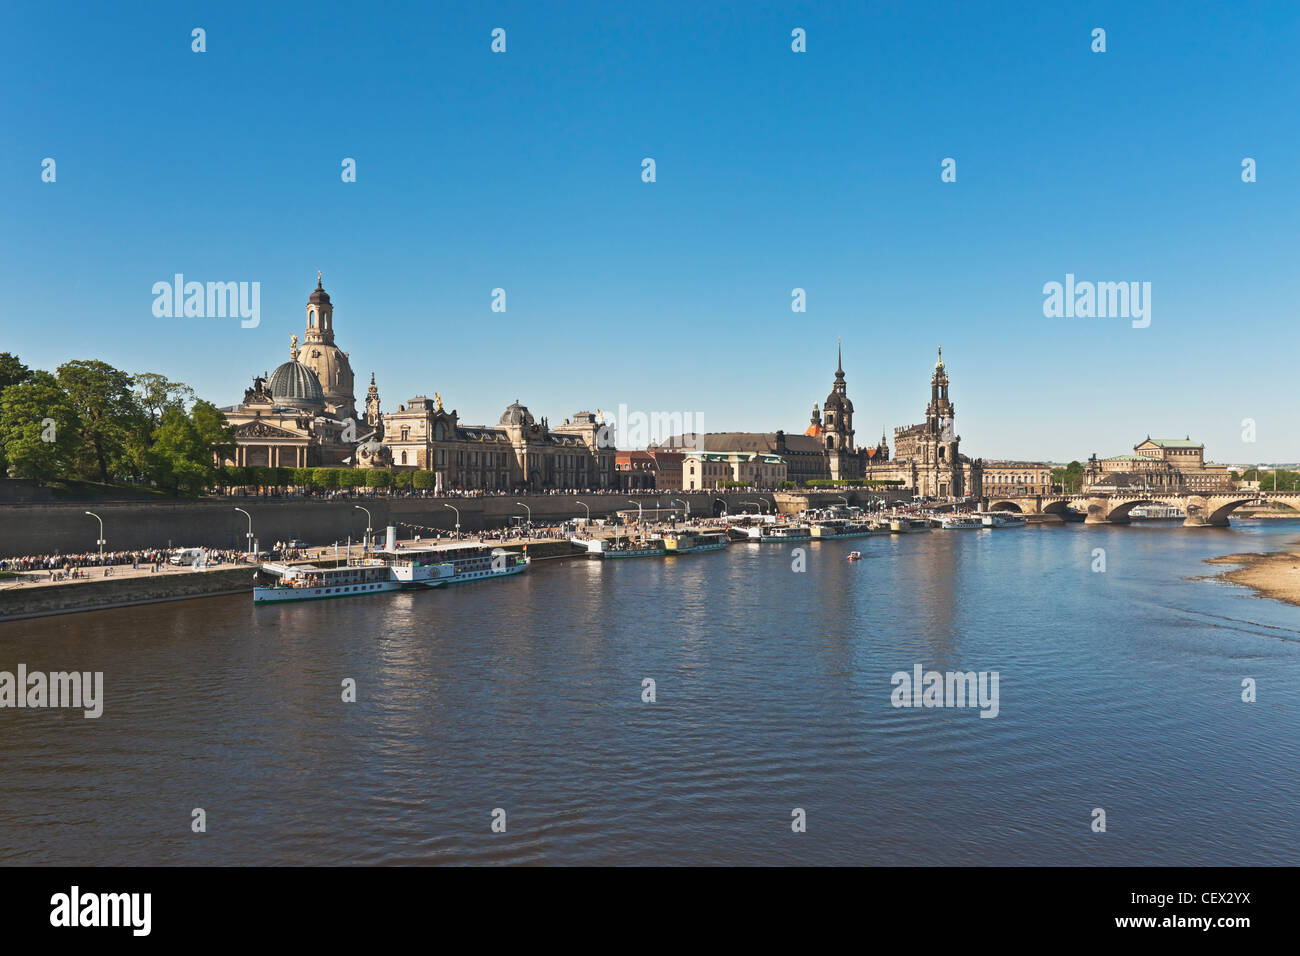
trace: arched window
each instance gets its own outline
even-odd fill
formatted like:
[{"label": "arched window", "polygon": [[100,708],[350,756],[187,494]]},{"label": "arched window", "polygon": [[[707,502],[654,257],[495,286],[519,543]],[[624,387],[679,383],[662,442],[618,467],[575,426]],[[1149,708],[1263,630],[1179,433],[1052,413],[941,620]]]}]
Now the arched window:
[{"label": "arched window", "polygon": [[407,452],[403,451],[401,453],[401,464],[406,465],[407,463]]}]

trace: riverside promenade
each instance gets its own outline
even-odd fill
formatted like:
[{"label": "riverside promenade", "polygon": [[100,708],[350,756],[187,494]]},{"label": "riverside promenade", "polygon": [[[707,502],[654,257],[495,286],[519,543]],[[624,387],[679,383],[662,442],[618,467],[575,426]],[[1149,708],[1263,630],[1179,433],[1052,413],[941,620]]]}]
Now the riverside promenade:
[{"label": "riverside promenade", "polygon": [[[155,571],[153,565],[93,567],[78,576],[52,580],[49,570],[18,571],[12,577],[0,578],[0,621],[31,618],[222,595],[249,594],[251,598],[253,575],[259,563],[245,559],[200,568],[164,564]],[[564,558],[584,558],[566,536],[525,536],[501,540],[489,534],[467,534],[458,539],[413,537],[398,540],[399,547],[406,549],[457,544],[526,551],[536,562]],[[348,548],[327,546],[307,548],[299,559],[283,562],[290,565],[336,566],[349,560]],[[594,527],[587,535],[593,537],[627,536],[629,528]],[[362,545],[354,543],[350,552],[353,559],[365,557]]]}]

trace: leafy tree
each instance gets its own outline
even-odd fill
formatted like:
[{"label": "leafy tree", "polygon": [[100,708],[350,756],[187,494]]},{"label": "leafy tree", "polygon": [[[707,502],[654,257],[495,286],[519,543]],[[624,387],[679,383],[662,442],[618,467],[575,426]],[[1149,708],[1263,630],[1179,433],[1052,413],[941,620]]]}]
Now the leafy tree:
[{"label": "leafy tree", "polygon": [[5,352],[0,352],[0,392],[11,385],[20,384],[28,379],[31,373],[29,369],[13,353]]},{"label": "leafy tree", "polygon": [[[163,410],[160,424],[152,433],[146,457],[147,473],[157,486],[178,494],[197,494],[213,486],[223,477],[233,477],[231,470],[217,467],[217,461],[232,454],[235,447],[232,428],[227,427],[222,413],[207,401],[198,401],[188,413],[181,404],[174,404]],[[245,469],[232,469],[239,473]]]},{"label": "leafy tree", "polygon": [[185,408],[196,399],[193,389],[182,383],[169,381],[166,376],[155,373],[137,373],[134,377],[134,388],[137,404],[149,418],[153,427],[161,424],[163,413],[172,408]]},{"label": "leafy tree", "polygon": [[138,404],[132,390],[133,380],[131,376],[99,360],[75,360],[63,364],[57,370],[57,377],[77,413],[81,442],[79,457],[83,475],[105,482],[130,470],[134,459],[141,457],[144,449],[138,444],[133,448],[133,441],[148,431],[147,417]]},{"label": "leafy tree", "polygon": [[38,371],[25,375],[24,380],[0,390],[0,444],[9,469],[18,477],[35,479],[43,483],[71,473],[79,445],[80,424],[71,401],[54,376],[47,372]]},{"label": "leafy tree", "polygon": [[389,470],[383,469],[371,469],[365,476],[366,485],[373,488],[385,488],[391,486],[393,478],[392,474]]},{"label": "leafy tree", "polygon": [[412,485],[414,489],[421,490],[431,490],[435,487],[434,474],[429,471],[421,470],[413,472],[412,479]]},{"label": "leafy tree", "polygon": [[313,469],[304,467],[293,469],[293,484],[301,488],[313,488]]},{"label": "leafy tree", "polygon": [[1068,493],[1081,491],[1084,477],[1084,467],[1078,460],[1072,460],[1066,467],[1052,469],[1052,479],[1053,483],[1061,485],[1064,491]]},{"label": "leafy tree", "polygon": [[[27,380],[31,372],[13,353],[5,352],[0,352],[0,394],[9,386],[19,384]],[[3,443],[0,443],[0,478],[6,473],[7,465],[4,450]]]},{"label": "leafy tree", "polygon": [[402,470],[393,472],[393,483],[395,487],[404,489],[411,487],[413,475],[412,471]]}]

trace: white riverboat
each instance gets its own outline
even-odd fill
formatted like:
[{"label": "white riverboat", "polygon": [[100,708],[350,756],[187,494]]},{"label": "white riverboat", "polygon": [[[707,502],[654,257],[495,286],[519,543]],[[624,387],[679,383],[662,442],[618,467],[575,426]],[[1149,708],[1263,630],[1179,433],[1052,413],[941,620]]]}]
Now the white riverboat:
[{"label": "white riverboat", "polygon": [[1137,520],[1184,520],[1186,515],[1183,511],[1175,507],[1166,505],[1154,504],[1150,505],[1140,505],[1130,510],[1130,518]]},{"label": "white riverboat", "polygon": [[253,599],[255,604],[261,604],[339,598],[406,590],[421,590],[516,574],[528,569],[531,560],[526,555],[477,544],[459,544],[421,548],[386,548],[376,552],[377,557],[351,560],[337,567],[325,568],[310,564],[267,563],[260,566],[255,576]]},{"label": "white riverboat", "polygon": [[621,559],[641,557],[661,557],[667,553],[663,538],[657,535],[653,535],[646,538],[607,538],[585,539],[571,538],[571,543],[582,548],[588,557],[602,559]]},{"label": "white riverboat", "polygon": [[980,529],[984,527],[983,521],[980,515],[962,514],[936,516],[938,527],[944,530],[965,530]]},{"label": "white riverboat", "polygon": [[421,567],[446,566],[451,568],[451,575],[442,583],[452,585],[519,574],[529,569],[531,561],[527,554],[476,543],[472,544],[454,543],[446,545],[414,548],[385,549],[384,554],[395,560],[411,560]]},{"label": "white riverboat", "polygon": [[863,521],[856,521],[845,518],[830,518],[816,521],[811,527],[811,535],[814,540],[822,540],[836,538],[853,538],[888,532],[889,528],[876,526]]},{"label": "white riverboat", "polygon": [[989,528],[1003,528],[1019,527],[1027,525],[1027,520],[1023,514],[1006,511],[981,512],[982,526]]},{"label": "white riverboat", "polygon": [[438,587],[450,582],[455,570],[449,565],[422,565],[415,561],[391,561],[380,558],[354,560],[335,568],[323,568],[310,564],[291,565],[276,563],[263,563],[255,575],[253,598],[255,604],[276,603],[337,598],[404,590],[417,590]]},{"label": "white riverboat", "polygon": [[779,543],[811,540],[812,536],[811,528],[805,525],[780,525],[763,529],[758,539],[761,543]]}]

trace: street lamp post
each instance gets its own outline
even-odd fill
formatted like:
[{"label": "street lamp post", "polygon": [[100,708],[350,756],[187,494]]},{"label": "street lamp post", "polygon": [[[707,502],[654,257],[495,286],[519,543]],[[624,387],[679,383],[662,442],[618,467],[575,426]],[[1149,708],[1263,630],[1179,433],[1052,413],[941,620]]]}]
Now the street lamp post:
[{"label": "street lamp post", "polygon": [[366,513],[368,526],[366,530],[365,547],[363,548],[363,552],[368,552],[371,534],[373,530],[371,526],[372,522],[369,510],[359,505],[354,505],[354,509],[361,510]]},{"label": "street lamp post", "polygon": [[723,499],[715,497],[714,500],[722,503],[724,507],[722,516],[724,517],[728,514],[727,502]]},{"label": "street lamp post", "polygon": [[102,518],[93,512],[86,511],[85,514],[96,518],[99,523],[99,527],[100,531],[97,543],[99,547],[99,552],[101,563],[103,559],[103,551],[105,542]]},{"label": "street lamp post", "polygon": [[685,520],[689,520],[689,503],[683,500],[677,499],[670,499],[671,503],[681,503],[684,507],[684,514]]},{"label": "street lamp post", "polygon": [[517,505],[524,508],[526,510],[528,518],[528,524],[531,530],[532,519],[531,516],[531,508],[527,504],[520,502],[516,502]]},{"label": "street lamp post", "polygon": [[846,508],[849,504],[849,499],[845,496],[839,495],[834,496],[837,497],[844,501]]},{"label": "street lamp post", "polygon": [[253,553],[253,535],[251,514],[241,508],[235,507],[235,511],[245,514],[248,519],[248,531],[246,535],[248,547],[246,553],[251,556]]},{"label": "street lamp post", "polygon": [[740,503],[743,505],[754,504],[759,514],[763,514],[761,506],[759,502],[751,501],[741,501]]},{"label": "street lamp post", "polygon": [[640,524],[642,520],[643,512],[642,506],[639,500],[632,499],[628,499],[629,502],[637,505],[638,509],[638,524]]},{"label": "street lamp post", "polygon": [[588,524],[590,524],[590,507],[584,502],[579,500],[576,502],[582,506],[586,509],[586,513]]},{"label": "street lamp post", "polygon": [[460,514],[458,508],[449,504],[444,503],[444,507],[448,507],[456,513],[455,531],[458,539],[460,530]]}]

